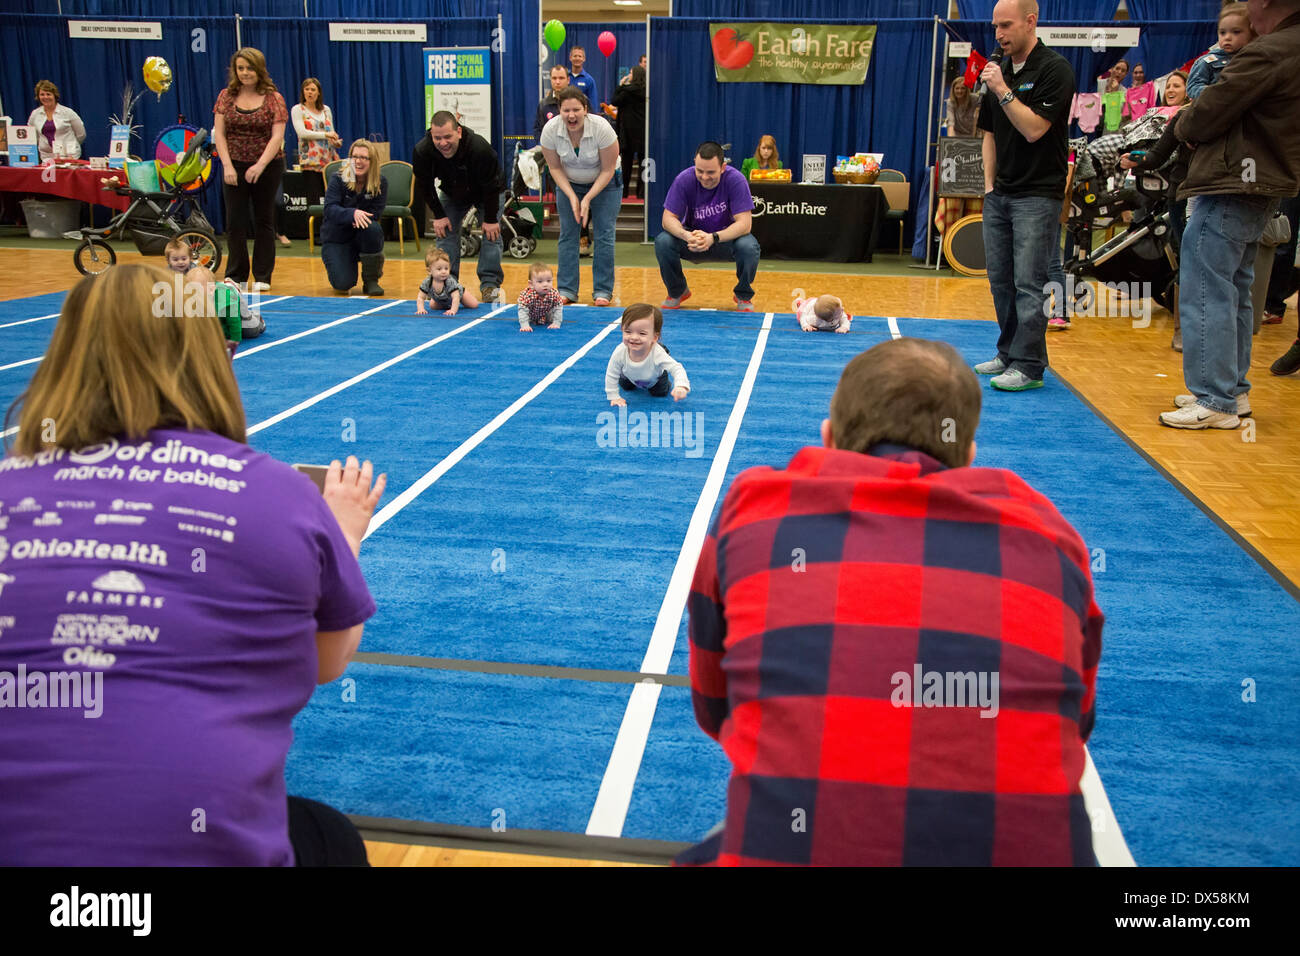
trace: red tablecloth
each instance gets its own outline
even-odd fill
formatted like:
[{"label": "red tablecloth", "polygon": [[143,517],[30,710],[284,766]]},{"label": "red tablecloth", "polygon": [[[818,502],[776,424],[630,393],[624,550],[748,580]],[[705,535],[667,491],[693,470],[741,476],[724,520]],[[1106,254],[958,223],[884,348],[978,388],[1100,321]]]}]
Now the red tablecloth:
[{"label": "red tablecloth", "polygon": [[125,170],[93,170],[88,167],[74,168],[26,167],[0,167],[0,192],[27,193],[54,195],[89,203],[103,205],[120,211],[129,207],[130,199],[101,188],[101,179],[115,178],[123,185],[127,184]]}]

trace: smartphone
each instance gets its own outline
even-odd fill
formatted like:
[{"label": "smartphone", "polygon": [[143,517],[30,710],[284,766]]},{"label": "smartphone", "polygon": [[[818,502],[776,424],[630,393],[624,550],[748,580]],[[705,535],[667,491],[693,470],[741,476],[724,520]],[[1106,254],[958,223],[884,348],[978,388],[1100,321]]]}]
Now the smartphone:
[{"label": "smartphone", "polygon": [[296,470],[306,475],[311,479],[318,489],[323,495],[325,479],[329,469],[328,465],[316,465],[295,463],[292,467]]}]

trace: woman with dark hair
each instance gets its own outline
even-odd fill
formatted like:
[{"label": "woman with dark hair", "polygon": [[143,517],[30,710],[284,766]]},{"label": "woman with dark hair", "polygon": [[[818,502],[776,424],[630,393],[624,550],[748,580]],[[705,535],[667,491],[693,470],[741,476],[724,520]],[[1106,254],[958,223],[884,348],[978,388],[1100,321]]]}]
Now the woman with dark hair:
[{"label": "woman with dark hair", "polygon": [[320,81],[314,77],[307,77],[300,86],[300,100],[291,110],[292,121],[298,140],[299,165],[305,169],[321,169],[339,158],[336,147],[341,146],[342,141],[335,128],[331,110],[324,102]]},{"label": "woman with dark hair", "polygon": [[623,196],[639,195],[639,188],[632,172],[635,159],[645,163],[645,132],[647,87],[645,67],[638,65],[632,69],[627,83],[619,86],[614,94],[613,105],[618,109],[618,126],[623,182]]},{"label": "woman with dark hair", "polygon": [[618,138],[605,117],[589,115],[587,96],[571,85],[556,95],[559,113],[544,126],[540,140],[548,170],[555,183],[561,229],[558,245],[558,290],[567,302],[577,301],[580,288],[578,237],[582,226],[590,223],[593,236],[593,305],[610,306],[613,297],[615,274],[614,259],[616,222],[621,200]]},{"label": "woman with dark hair", "polygon": [[384,254],[384,238],[380,220],[386,203],[387,183],[380,173],[380,165],[374,143],[364,139],[358,139],[351,144],[347,163],[330,178],[324,201],[324,214],[321,235],[321,254],[331,286],[339,293],[347,294],[357,281],[357,267],[360,262],[364,295],[384,295],[377,281],[383,274]]},{"label": "woman with dark hair", "polygon": [[79,115],[69,107],[59,104],[59,88],[50,80],[40,80],[35,87],[35,96],[39,105],[30,115],[28,124],[36,130],[39,156],[42,163],[53,159],[78,159],[81,155],[81,144],[86,137],[85,127]]},{"label": "woman with dark hair", "polygon": [[[120,264],[102,275],[85,277],[68,293],[44,358],[8,416],[18,427],[9,455],[0,460],[0,500],[59,503],[57,511],[10,509],[0,545],[2,607],[15,608],[0,645],[0,826],[5,864],[52,866],[230,865],[234,866],[367,865],[358,831],[337,810],[287,795],[285,765],[295,717],[318,686],[341,677],[375,608],[358,563],[360,545],[386,482],[366,461],[332,462],[319,493],[310,479],[246,444],[246,416],[212,301],[178,275],[148,264]],[[22,692],[63,686],[63,706],[13,708],[14,673],[24,674]]]},{"label": "woman with dark hair", "polygon": [[[231,56],[227,87],[221,91],[214,107],[213,142],[222,161],[228,253],[225,277],[244,284],[249,278],[250,268],[246,241],[251,226],[254,236],[251,291],[269,291],[276,255],[275,207],[284,169],[283,154],[284,131],[290,115],[268,72],[262,52],[246,46]],[[248,216],[251,203],[252,223]]]}]

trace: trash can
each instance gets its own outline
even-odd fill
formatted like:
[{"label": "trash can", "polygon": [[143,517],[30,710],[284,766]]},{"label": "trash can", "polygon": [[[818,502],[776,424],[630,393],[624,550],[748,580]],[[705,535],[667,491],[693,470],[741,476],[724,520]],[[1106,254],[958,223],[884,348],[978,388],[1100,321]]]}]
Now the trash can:
[{"label": "trash can", "polygon": [[40,239],[57,239],[64,238],[64,233],[79,229],[82,204],[75,200],[44,200],[26,199],[20,203],[27,222],[29,237]]}]

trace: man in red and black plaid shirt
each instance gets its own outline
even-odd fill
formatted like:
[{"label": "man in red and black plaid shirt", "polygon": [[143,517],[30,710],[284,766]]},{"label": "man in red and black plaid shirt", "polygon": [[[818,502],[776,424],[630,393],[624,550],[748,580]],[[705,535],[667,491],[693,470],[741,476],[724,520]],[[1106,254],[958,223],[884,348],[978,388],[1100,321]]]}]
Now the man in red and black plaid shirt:
[{"label": "man in red and black plaid shirt", "polygon": [[1086,545],[1048,500],[1010,471],[970,467],[981,401],[979,384],[957,350],[943,343],[903,338],[881,343],[848,363],[834,396],[819,448],[803,448],[783,471],[756,467],[737,476],[702,551],[690,594],[690,670],[695,713],[703,729],[721,743],[733,765],[723,829],[679,857],[679,863],[866,865],[1095,865],[1091,827],[1079,786],[1094,715],[1095,680],[1103,618],[1095,602]]}]

